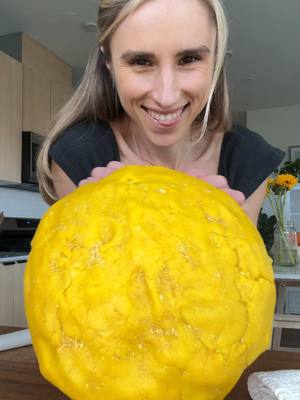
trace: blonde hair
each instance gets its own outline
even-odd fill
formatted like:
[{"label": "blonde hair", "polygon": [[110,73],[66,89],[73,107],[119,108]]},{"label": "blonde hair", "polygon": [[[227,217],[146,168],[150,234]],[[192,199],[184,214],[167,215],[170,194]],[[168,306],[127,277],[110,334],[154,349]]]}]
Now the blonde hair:
[{"label": "blonde hair", "polygon": [[[98,13],[98,28],[99,40],[89,60],[82,80],[74,94],[57,115],[53,125],[44,142],[37,161],[37,169],[40,191],[45,201],[50,204],[58,199],[54,188],[49,154],[50,147],[64,130],[82,120],[94,121],[101,120],[108,122],[118,119],[124,112],[113,83],[107,64],[110,60],[110,44],[112,36],[124,19],[147,0],[102,0]],[[213,131],[219,129],[227,130],[230,126],[229,101],[224,62],[227,44],[228,30],[225,14],[220,0],[199,0],[208,7],[213,20],[216,26],[216,37],[215,66],[210,89],[206,106],[195,120],[195,124],[199,125],[198,134],[192,138],[196,143],[201,139],[207,130]]]}]

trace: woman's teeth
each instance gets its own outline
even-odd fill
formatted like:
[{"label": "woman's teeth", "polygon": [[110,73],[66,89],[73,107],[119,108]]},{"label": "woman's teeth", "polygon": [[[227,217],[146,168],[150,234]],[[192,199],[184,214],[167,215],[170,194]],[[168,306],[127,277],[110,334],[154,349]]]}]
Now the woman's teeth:
[{"label": "woman's teeth", "polygon": [[148,114],[153,118],[157,120],[162,122],[167,121],[171,121],[177,119],[182,113],[183,112],[183,108],[174,113],[164,114],[160,114],[151,110],[147,109]]}]

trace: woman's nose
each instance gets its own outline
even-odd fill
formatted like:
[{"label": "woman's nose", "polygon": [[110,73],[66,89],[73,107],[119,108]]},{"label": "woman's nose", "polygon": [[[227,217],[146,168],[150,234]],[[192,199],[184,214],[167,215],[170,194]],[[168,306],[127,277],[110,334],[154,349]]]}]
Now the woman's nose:
[{"label": "woman's nose", "polygon": [[179,96],[180,98],[180,92],[178,84],[178,80],[175,71],[170,68],[164,68],[166,69],[161,69],[156,72],[154,79],[152,91],[153,100],[163,109],[171,109],[174,107],[178,106]]}]

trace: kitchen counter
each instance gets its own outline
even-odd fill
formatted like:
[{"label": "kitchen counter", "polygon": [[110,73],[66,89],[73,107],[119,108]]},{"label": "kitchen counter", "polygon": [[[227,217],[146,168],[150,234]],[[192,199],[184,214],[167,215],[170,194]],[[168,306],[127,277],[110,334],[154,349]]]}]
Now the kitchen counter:
[{"label": "kitchen counter", "polygon": [[[44,379],[39,372],[38,365],[31,345],[21,348],[0,352],[0,400],[7,400],[65,400],[68,398]],[[0,334],[7,333],[18,329],[0,327]]]},{"label": "kitchen counter", "polygon": [[[0,352],[0,400],[15,400],[19,399],[26,400],[67,400],[68,398],[44,379],[40,374],[35,356],[31,346]],[[246,370],[233,390],[224,400],[251,400],[247,390],[247,378],[249,374],[255,371],[287,369],[300,369],[300,353],[272,351],[266,351]],[[7,333],[14,329],[8,328],[0,327],[0,334]]]}]

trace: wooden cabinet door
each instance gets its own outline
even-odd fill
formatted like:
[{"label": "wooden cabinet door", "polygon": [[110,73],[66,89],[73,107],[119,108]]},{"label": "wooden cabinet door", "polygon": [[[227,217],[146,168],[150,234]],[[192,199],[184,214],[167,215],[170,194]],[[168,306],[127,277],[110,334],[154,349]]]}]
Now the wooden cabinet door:
[{"label": "wooden cabinet door", "polygon": [[27,327],[27,323],[24,308],[24,299],[23,280],[26,263],[20,263],[9,265],[4,265],[0,263],[0,325],[20,327]]},{"label": "wooden cabinet door", "polygon": [[23,64],[23,130],[45,135],[48,133],[50,127],[51,111],[51,106],[50,81],[39,72]]},{"label": "wooden cabinet door", "polygon": [[22,138],[21,134],[22,128],[22,65],[14,59],[0,51],[0,180],[15,182],[21,182],[21,156]]},{"label": "wooden cabinet door", "polygon": [[71,82],[64,82],[52,81],[51,84],[51,121],[52,119],[52,122],[56,115],[67,101],[69,100],[72,95],[74,91],[72,85],[71,87]]},{"label": "wooden cabinet door", "polygon": [[12,309],[13,311],[13,299],[14,277],[14,272],[10,265],[4,265],[0,263],[0,325],[7,326],[12,326],[13,316]]},{"label": "wooden cabinet door", "polygon": [[14,265],[14,279],[13,300],[14,298],[13,307],[12,326],[19,327],[27,327],[27,322],[25,314],[24,301],[24,275],[26,263],[19,263]]}]

